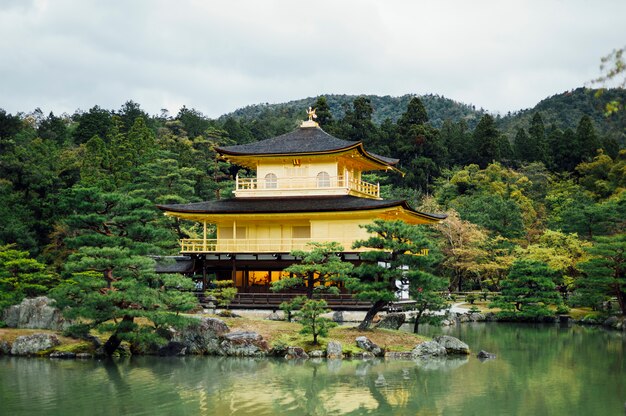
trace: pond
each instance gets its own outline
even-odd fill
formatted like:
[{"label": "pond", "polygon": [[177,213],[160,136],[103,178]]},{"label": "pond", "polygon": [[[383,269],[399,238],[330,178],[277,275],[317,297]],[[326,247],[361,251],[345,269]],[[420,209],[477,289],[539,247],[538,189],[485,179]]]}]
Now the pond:
[{"label": "pond", "polygon": [[[67,361],[47,359],[0,357],[0,414],[5,415],[221,415],[509,415],[624,415],[626,398],[626,338],[623,333],[576,326],[565,328],[555,325],[523,325],[495,323],[477,323],[448,328],[426,328],[430,335],[444,332],[464,340],[475,351],[471,356],[437,361],[308,361],[299,363],[276,359],[244,359],[201,357],[168,358],[142,357],[116,361],[74,360]],[[496,359],[481,361],[474,356],[481,348],[498,355]]]}]

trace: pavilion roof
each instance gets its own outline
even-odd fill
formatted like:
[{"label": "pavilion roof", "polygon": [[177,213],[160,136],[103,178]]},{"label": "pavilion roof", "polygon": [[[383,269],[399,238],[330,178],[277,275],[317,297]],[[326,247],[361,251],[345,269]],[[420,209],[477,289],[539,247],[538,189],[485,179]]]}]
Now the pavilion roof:
[{"label": "pavilion roof", "polygon": [[234,198],[185,204],[157,205],[160,209],[174,213],[199,214],[257,214],[290,213],[323,212],[358,211],[376,210],[378,209],[400,207],[412,214],[429,220],[438,221],[446,218],[446,215],[425,213],[414,210],[403,200],[380,200],[344,195],[342,196],[320,196],[269,198]]},{"label": "pavilion roof", "polygon": [[391,166],[397,164],[399,160],[374,154],[365,150],[361,141],[348,141],[337,138],[327,133],[319,127],[300,127],[295,130],[285,134],[268,139],[250,143],[231,146],[219,147],[215,150],[224,155],[237,156],[250,156],[289,155],[289,156],[333,153],[355,149],[362,153],[366,157],[375,161],[381,164]]}]

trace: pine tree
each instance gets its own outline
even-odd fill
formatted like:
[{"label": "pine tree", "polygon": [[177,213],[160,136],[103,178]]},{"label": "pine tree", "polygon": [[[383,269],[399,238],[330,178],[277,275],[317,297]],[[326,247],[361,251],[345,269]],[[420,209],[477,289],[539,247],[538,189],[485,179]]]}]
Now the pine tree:
[{"label": "pine tree", "polygon": [[500,150],[502,146],[500,141],[505,140],[496,126],[494,118],[490,114],[485,114],[481,119],[475,129],[472,138],[473,146],[476,152],[474,160],[478,163],[480,167],[485,168],[490,162],[499,161],[501,157]]},{"label": "pine tree", "polygon": [[577,281],[579,297],[584,305],[598,307],[601,302],[613,296],[617,298],[621,313],[626,316],[626,234],[618,234],[613,236],[599,237],[594,238],[594,245],[587,250],[593,257],[587,262],[580,264],[580,268],[584,271],[584,276]]},{"label": "pine tree", "polygon": [[500,295],[489,306],[502,309],[500,316],[513,319],[536,319],[555,314],[549,309],[549,305],[562,305],[562,299],[556,288],[555,280],[559,280],[557,273],[542,262],[526,260],[517,260],[512,266],[506,280],[502,282]]},{"label": "pine tree", "polygon": [[295,315],[298,319],[298,321],[303,327],[300,332],[302,334],[309,334],[313,336],[313,344],[318,346],[318,336],[324,337],[328,335],[328,330],[338,325],[330,319],[320,316],[331,311],[327,308],[327,304],[325,300],[314,300],[310,299],[305,301],[300,310]]},{"label": "pine tree", "polygon": [[307,245],[312,249],[308,251],[297,250],[290,254],[299,259],[299,263],[295,263],[284,270],[284,272],[290,273],[291,277],[285,278],[272,283],[271,291],[279,291],[298,286],[306,286],[308,300],[313,298],[314,293],[324,291],[335,294],[339,293],[337,285],[345,281],[352,268],[352,264],[341,260],[340,255],[344,250],[340,244],[334,242],[326,243],[322,243],[312,242]]},{"label": "pine tree", "polygon": [[578,152],[577,162],[589,161],[596,155],[597,151],[601,146],[593,125],[593,123],[590,117],[586,115],[583,115],[580,120],[576,130],[576,148]]},{"label": "pine tree", "polygon": [[319,96],[313,106],[316,111],[317,118],[316,120],[323,129],[331,127],[334,122],[332,114],[326,98],[325,96]]},{"label": "pine tree", "polygon": [[[54,295],[59,304],[69,318],[80,318],[91,327],[111,334],[103,348],[106,355],[112,355],[123,340],[129,341],[134,348],[143,348],[163,341],[158,333],[165,325],[181,325],[183,320],[176,313],[188,310],[197,303],[192,294],[178,290],[193,287],[191,280],[177,275],[158,275],[155,271],[155,261],[149,256],[162,254],[164,248],[175,244],[174,237],[166,230],[155,226],[157,213],[150,201],[118,193],[106,193],[96,188],[73,188],[64,202],[75,212],[64,221],[71,234],[65,242],[74,252],[68,259],[65,270],[72,275],[72,282],[55,288]],[[139,317],[147,318],[152,325],[138,325],[134,320]]]},{"label": "pine tree", "polygon": [[423,250],[431,247],[431,242],[420,227],[410,225],[400,221],[390,221],[376,220],[372,223],[363,226],[372,236],[366,240],[361,240],[354,243],[353,248],[366,247],[374,250],[361,253],[364,263],[354,268],[353,277],[347,283],[348,289],[352,290],[357,299],[369,301],[373,304],[360,324],[359,329],[363,330],[369,328],[375,315],[390,303],[396,300],[399,290],[398,283],[407,284],[412,288],[427,287],[423,283],[425,269],[432,260],[425,256]]},{"label": "pine tree", "polygon": [[24,297],[34,297],[44,295],[53,287],[59,283],[59,277],[53,273],[46,270],[46,266],[36,260],[31,258],[28,252],[15,249],[15,245],[5,245],[0,247],[0,317],[2,311],[7,307],[19,303]]}]

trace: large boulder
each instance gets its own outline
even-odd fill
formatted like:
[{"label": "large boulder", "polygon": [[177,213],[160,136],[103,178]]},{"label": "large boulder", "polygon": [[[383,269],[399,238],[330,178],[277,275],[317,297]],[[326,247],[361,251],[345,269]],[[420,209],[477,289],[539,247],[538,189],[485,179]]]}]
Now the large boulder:
[{"label": "large boulder", "polygon": [[216,354],[220,353],[220,337],[231,331],[224,321],[214,318],[201,318],[184,329],[180,331],[175,332],[172,337],[171,342],[180,344],[185,347],[184,353],[200,355],[205,354]]},{"label": "large boulder", "polygon": [[428,341],[417,345],[411,352],[413,357],[438,357],[447,356],[447,349],[435,341]]},{"label": "large boulder", "polygon": [[387,313],[376,326],[376,328],[388,329],[397,330],[401,327],[401,325],[405,323],[406,317],[404,313]]},{"label": "large boulder", "polygon": [[160,356],[182,356],[186,354],[187,348],[184,344],[179,342],[171,341],[164,346],[160,347],[156,353]]},{"label": "large boulder", "polygon": [[11,350],[12,347],[10,343],[6,341],[0,341],[0,355],[6,355],[10,354]]},{"label": "large boulder", "polygon": [[309,356],[302,347],[288,347],[287,354],[285,355],[285,359],[292,360],[305,360],[309,358]]},{"label": "large boulder", "polygon": [[434,341],[441,345],[441,346],[445,348],[448,354],[455,354],[468,355],[470,352],[469,346],[455,337],[445,335],[441,335],[434,338]]},{"label": "large boulder", "polygon": [[343,357],[342,345],[340,342],[336,341],[329,341],[327,345],[326,352],[326,357],[329,359],[342,359]]},{"label": "large boulder", "polygon": [[226,334],[221,337],[221,341],[219,347],[219,353],[228,356],[236,356],[255,357],[267,355],[270,349],[267,343],[262,336],[254,332],[244,331],[239,331]]},{"label": "large boulder", "polygon": [[56,301],[42,295],[41,297],[24,299],[19,305],[13,305],[6,309],[3,318],[8,327],[17,328],[63,330],[70,326],[70,322],[64,319],[60,310],[54,306]]},{"label": "large boulder", "polygon": [[360,336],[355,339],[357,347],[369,352],[375,356],[381,356],[383,353],[381,348],[366,337],[364,336]]},{"label": "large boulder", "polygon": [[481,361],[487,360],[490,359],[494,359],[496,358],[496,354],[491,353],[484,350],[482,350],[477,354],[477,358],[481,359]]},{"label": "large boulder", "polygon": [[12,355],[25,356],[38,354],[39,353],[50,349],[61,344],[57,336],[53,334],[37,333],[32,335],[20,336],[16,338],[12,345],[11,352]]}]

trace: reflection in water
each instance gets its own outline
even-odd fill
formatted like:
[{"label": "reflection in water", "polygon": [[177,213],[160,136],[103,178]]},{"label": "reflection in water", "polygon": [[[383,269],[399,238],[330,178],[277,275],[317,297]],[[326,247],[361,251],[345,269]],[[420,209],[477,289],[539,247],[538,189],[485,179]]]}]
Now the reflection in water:
[{"label": "reflection in water", "polygon": [[497,354],[497,359],[481,362],[475,356],[430,360],[400,361],[371,360],[367,361],[315,360],[300,362],[266,359],[193,357],[175,358],[142,357],[115,361],[70,361],[0,357],[0,414],[21,415],[41,414],[52,415],[92,414],[97,415],[343,415],[461,415],[484,414],[511,415],[622,414],[626,393],[625,336],[620,333],[603,331],[595,328],[494,324],[472,324],[449,329],[434,329],[439,332],[444,330],[468,343],[474,352],[483,349]]}]

